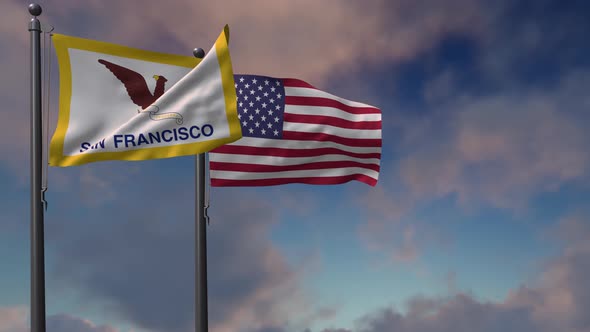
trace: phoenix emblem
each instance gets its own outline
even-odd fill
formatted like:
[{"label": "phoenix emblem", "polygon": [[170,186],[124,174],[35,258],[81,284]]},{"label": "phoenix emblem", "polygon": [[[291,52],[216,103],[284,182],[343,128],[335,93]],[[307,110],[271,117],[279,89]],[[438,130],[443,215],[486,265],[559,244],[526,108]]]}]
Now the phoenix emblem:
[{"label": "phoenix emblem", "polygon": [[175,119],[178,125],[183,124],[183,118],[181,114],[175,112],[171,112],[158,114],[160,108],[153,103],[164,94],[165,89],[165,85],[168,80],[163,75],[152,75],[156,81],[156,85],[152,94],[149,89],[146,81],[142,75],[132,70],[105,60],[100,58],[98,62],[103,65],[116,76],[115,77],[123,83],[132,102],[142,108],[137,110],[138,113],[145,112],[149,114],[150,119],[156,121],[168,119]]}]

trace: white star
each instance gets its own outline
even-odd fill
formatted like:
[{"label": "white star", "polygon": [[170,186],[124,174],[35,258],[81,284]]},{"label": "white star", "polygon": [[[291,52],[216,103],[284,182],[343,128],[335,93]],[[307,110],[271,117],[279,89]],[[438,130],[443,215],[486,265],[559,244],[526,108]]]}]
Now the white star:
[{"label": "white star", "polygon": [[264,129],[261,130],[261,131],[264,136],[266,134],[266,130]]},{"label": "white star", "polygon": [[239,106],[242,107],[243,105],[242,101],[241,103],[240,101]]},{"label": "white star", "polygon": [[252,102],[250,102],[249,105],[251,107],[253,107],[254,103]]},{"label": "white star", "polygon": [[251,128],[249,128],[250,135],[251,134],[255,131]]},{"label": "white star", "polygon": [[280,82],[278,81],[276,81],[276,85],[279,86],[280,86]]},{"label": "white star", "polygon": [[245,85],[246,90],[247,89],[248,89],[250,85],[247,83]]},{"label": "white star", "polygon": [[250,90],[250,94],[253,95],[254,95],[255,91],[256,90]]},{"label": "white star", "polygon": [[257,108],[255,111],[257,115],[258,114],[260,113],[260,109]]},{"label": "white star", "polygon": [[260,96],[256,96],[256,100],[259,101],[260,101],[261,97]]},{"label": "white star", "polygon": [[265,85],[269,85],[269,81],[267,80],[263,81],[265,82]]},{"label": "white star", "polygon": [[264,94],[265,97],[268,97],[268,93],[266,91]]},{"label": "white star", "polygon": [[249,118],[251,120],[253,120],[254,116],[252,115],[250,115]]},{"label": "white star", "polygon": [[260,123],[258,122],[256,122],[255,125],[257,127],[259,127]]},{"label": "white star", "polygon": [[272,128],[272,124],[270,123],[268,123],[267,126],[268,128]]},{"label": "white star", "polygon": [[248,100],[248,96],[244,96],[244,100]]},{"label": "white star", "polygon": [[256,78],[255,80],[254,78],[252,81],[253,84],[256,84],[257,82]]},{"label": "white star", "polygon": [[275,108],[277,111],[280,110],[280,105],[276,105]]},{"label": "white star", "polygon": [[235,88],[239,87],[238,86],[237,82],[236,84],[235,82]]},{"label": "white star", "polygon": [[279,120],[279,117],[276,117],[274,118],[275,122],[279,122],[280,118]]},{"label": "white star", "polygon": [[266,116],[262,115],[264,116],[261,117],[262,121],[266,121]]},{"label": "white star", "polygon": [[272,87],[271,90],[271,92],[275,92],[276,88],[275,90],[275,87]]},{"label": "white star", "polygon": [[276,95],[279,100],[282,96],[282,93],[281,95],[280,93]]},{"label": "white star", "polygon": [[243,90],[241,88],[239,91],[239,94],[242,94]]},{"label": "white star", "polygon": [[242,76],[240,79],[240,82],[244,82],[244,78]]},{"label": "white star", "polygon": [[269,115],[272,115],[273,113],[272,109],[271,111],[270,109],[268,112]]},{"label": "white star", "polygon": [[261,91],[263,90],[263,87],[262,86],[258,86],[258,90]]},{"label": "white star", "polygon": [[278,136],[278,132],[279,134],[278,130],[274,130],[273,134],[274,132],[274,136]]},{"label": "white star", "polygon": [[268,101],[270,101],[270,103],[274,103],[275,100],[272,98]]},{"label": "white star", "polygon": [[248,108],[245,108],[243,109],[245,114],[246,113],[248,112]]},{"label": "white star", "polygon": [[265,103],[263,103],[262,106],[264,108],[266,108],[267,104]]},{"label": "white star", "polygon": [[238,118],[241,119],[241,114],[238,114]]},{"label": "white star", "polygon": [[244,127],[247,126],[247,121],[243,121],[242,123]]}]

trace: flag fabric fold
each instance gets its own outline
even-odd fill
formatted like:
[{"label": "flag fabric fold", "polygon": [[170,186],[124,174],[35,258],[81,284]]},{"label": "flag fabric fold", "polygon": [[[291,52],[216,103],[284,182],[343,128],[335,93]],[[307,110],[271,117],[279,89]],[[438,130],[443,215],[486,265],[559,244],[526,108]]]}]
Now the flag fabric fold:
[{"label": "flag fabric fold", "polygon": [[377,182],[380,168],[382,137],[381,131],[382,125],[380,108],[341,98],[320,90],[305,82],[297,79],[284,79],[253,75],[234,75],[237,100],[237,106],[243,137],[235,142],[221,146],[209,152],[210,177],[212,186],[266,186],[296,183],[323,185],[344,183],[355,180],[374,186]]},{"label": "flag fabric fold", "polygon": [[241,137],[241,131],[237,115],[235,90],[231,60],[228,47],[229,30],[226,26],[207,55],[201,60],[193,57],[151,52],[103,42],[55,34],[53,38],[58,59],[60,75],[60,92],[58,124],[50,144],[50,156],[49,161],[51,166],[70,166],[109,160],[140,160],[166,158],[203,153]]}]

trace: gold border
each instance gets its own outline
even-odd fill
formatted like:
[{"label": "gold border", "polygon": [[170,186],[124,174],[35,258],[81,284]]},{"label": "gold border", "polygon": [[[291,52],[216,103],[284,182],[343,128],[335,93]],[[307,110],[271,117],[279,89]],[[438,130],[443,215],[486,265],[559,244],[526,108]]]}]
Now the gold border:
[{"label": "gold border", "polygon": [[225,25],[224,30],[218,38],[215,44],[215,48],[219,64],[225,100],[226,110],[226,118],[229,126],[230,138],[239,137],[236,139],[232,139],[225,143],[230,143],[242,137],[242,131],[237,112],[237,97],[235,88],[235,84],[232,65],[228,47],[229,39],[229,26]]},{"label": "gold border", "polygon": [[225,99],[227,119],[230,131],[230,137],[200,142],[161,147],[145,148],[130,151],[112,152],[102,152],[72,156],[63,155],[63,149],[65,137],[69,124],[72,87],[71,66],[68,49],[77,49],[146,61],[192,68],[199,64],[201,60],[193,57],[147,51],[109,43],[57,34],[53,35],[59,68],[60,81],[59,113],[57,126],[51,141],[49,165],[61,167],[80,165],[93,162],[112,160],[142,160],[167,158],[204,153],[224,144],[232,142],[242,137],[241,129],[237,118],[236,97],[233,75],[228,47],[229,30],[227,24],[215,44],[215,48],[219,62]]}]

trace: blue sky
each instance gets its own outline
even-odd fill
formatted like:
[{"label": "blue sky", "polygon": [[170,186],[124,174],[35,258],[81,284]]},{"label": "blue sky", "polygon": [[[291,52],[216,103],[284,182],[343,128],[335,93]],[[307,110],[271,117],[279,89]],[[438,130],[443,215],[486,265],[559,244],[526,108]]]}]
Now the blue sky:
[{"label": "blue sky", "polygon": [[[332,94],[380,107],[383,114],[383,156],[379,182],[375,188],[357,182],[334,186],[291,185],[263,188],[212,188],[209,237],[210,331],[279,332],[555,331],[589,332],[590,250],[586,240],[590,234],[590,149],[590,100],[586,88],[590,86],[589,5],[586,1],[489,1],[465,0],[429,1],[390,0],[270,1],[161,2],[73,1],[43,2],[42,22],[54,25],[56,32],[162,52],[190,55],[193,47],[209,47],[226,22],[231,28],[230,46],[234,72],[302,79]],[[194,161],[190,157],[139,162],[107,162],[49,170],[49,208],[46,215],[46,269],[48,332],[193,331]],[[10,0],[0,3],[0,34],[3,118],[0,122],[0,263],[0,332],[28,332],[29,280],[28,93],[28,2]],[[50,131],[54,130],[58,110],[54,102],[50,110]],[[58,85],[55,73],[52,82],[52,100],[57,101]]]}]

